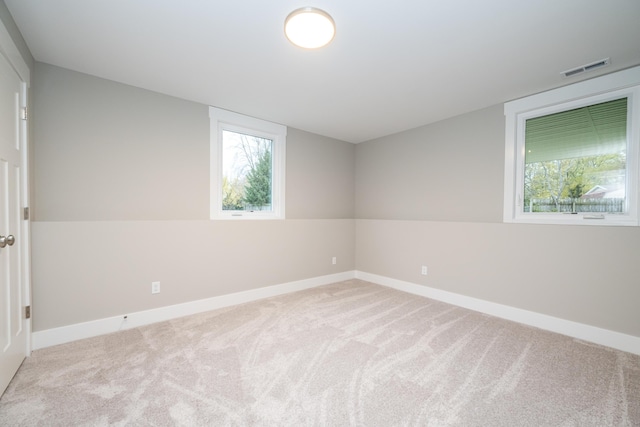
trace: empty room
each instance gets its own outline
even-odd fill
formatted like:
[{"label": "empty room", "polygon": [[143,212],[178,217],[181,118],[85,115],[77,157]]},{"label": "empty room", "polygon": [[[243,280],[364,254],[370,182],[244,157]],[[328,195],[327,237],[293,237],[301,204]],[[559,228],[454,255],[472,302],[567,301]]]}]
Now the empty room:
[{"label": "empty room", "polygon": [[640,1],[634,0],[343,1],[61,0],[0,0],[0,383],[0,426],[640,426]]}]

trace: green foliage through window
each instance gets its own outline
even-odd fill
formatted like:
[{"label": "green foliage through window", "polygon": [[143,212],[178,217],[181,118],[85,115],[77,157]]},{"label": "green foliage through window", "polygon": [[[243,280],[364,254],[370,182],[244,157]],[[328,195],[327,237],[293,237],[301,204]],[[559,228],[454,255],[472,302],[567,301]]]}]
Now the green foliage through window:
[{"label": "green foliage through window", "polygon": [[524,212],[611,212],[620,213],[625,211],[627,103],[627,98],[614,100],[530,119],[526,121],[524,184]]},{"label": "green foliage through window", "polygon": [[264,211],[272,210],[272,140],[229,131],[223,131],[223,154],[222,210]]},{"label": "green foliage through window", "polygon": [[272,168],[271,153],[268,149],[262,155],[255,166],[255,169],[250,170],[247,176],[247,184],[245,191],[244,202],[254,210],[261,210],[266,207],[270,208],[271,204],[271,186]]}]

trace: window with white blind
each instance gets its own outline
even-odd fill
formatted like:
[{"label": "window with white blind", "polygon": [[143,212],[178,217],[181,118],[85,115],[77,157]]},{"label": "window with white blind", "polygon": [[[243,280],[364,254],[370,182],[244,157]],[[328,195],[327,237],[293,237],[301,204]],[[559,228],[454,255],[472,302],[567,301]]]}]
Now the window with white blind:
[{"label": "window with white blind", "polygon": [[590,80],[505,104],[505,114],[507,118],[505,176],[505,195],[504,222],[595,225],[638,225],[638,158],[640,146],[640,67]]}]

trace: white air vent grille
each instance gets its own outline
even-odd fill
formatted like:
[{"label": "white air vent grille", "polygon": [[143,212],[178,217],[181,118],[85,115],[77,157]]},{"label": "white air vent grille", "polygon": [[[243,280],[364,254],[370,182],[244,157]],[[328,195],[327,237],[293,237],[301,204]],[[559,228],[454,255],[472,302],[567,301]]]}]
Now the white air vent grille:
[{"label": "white air vent grille", "polygon": [[565,71],[561,73],[564,77],[570,77],[599,68],[607,66],[610,64],[610,58],[606,58],[601,60],[594,62],[575,68]]}]

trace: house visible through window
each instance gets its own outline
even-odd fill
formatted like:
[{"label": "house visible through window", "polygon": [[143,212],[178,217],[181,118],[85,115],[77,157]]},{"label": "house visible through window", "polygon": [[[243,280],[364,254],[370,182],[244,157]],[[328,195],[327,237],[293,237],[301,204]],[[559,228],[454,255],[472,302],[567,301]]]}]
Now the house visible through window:
[{"label": "house visible through window", "polygon": [[539,117],[527,119],[525,125],[524,212],[601,213],[626,213],[627,103],[627,97]]},{"label": "house visible through window", "polygon": [[640,143],[640,67],[615,73],[514,101],[505,104],[506,125],[504,222],[597,225],[638,225],[638,183],[640,179],[638,164]]},{"label": "house visible through window", "polygon": [[211,219],[284,218],[284,168],[286,127],[277,124],[210,107],[211,125]]}]

